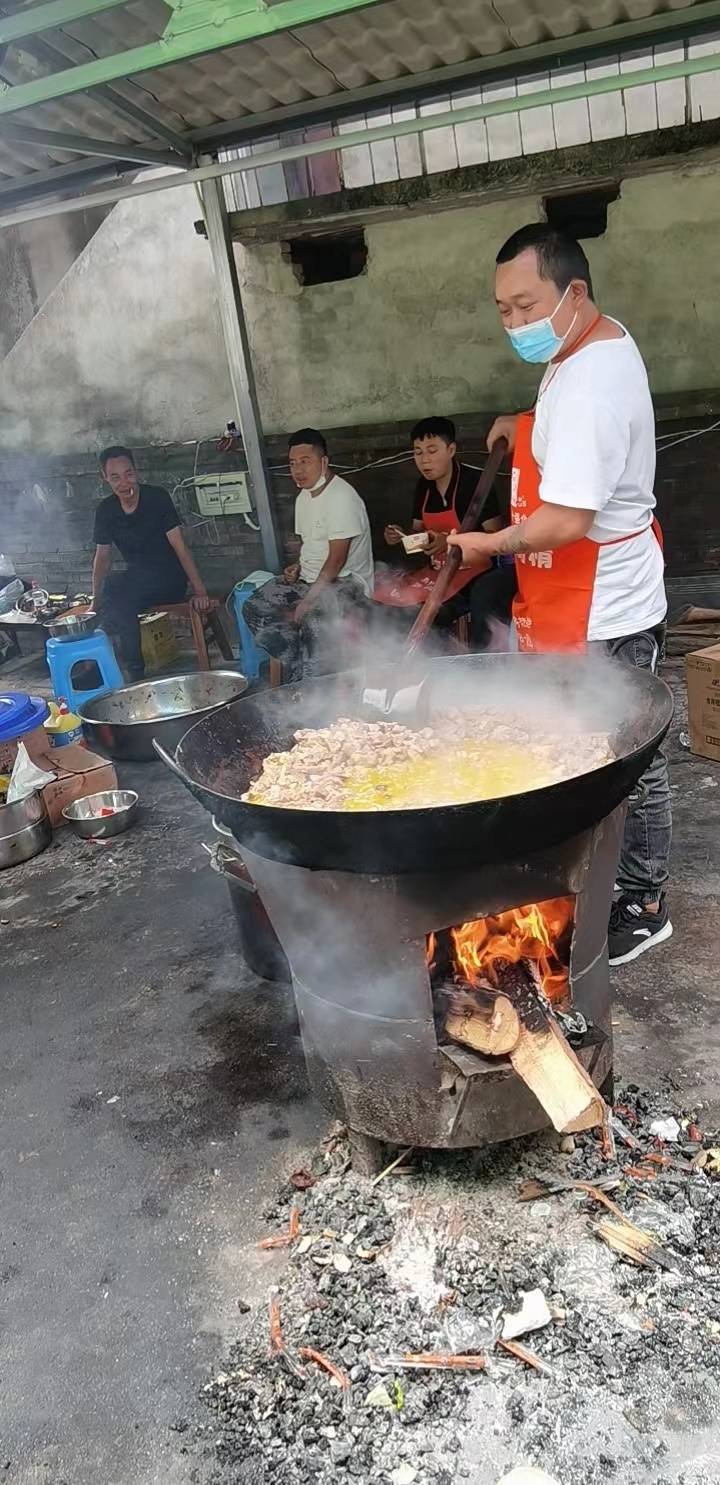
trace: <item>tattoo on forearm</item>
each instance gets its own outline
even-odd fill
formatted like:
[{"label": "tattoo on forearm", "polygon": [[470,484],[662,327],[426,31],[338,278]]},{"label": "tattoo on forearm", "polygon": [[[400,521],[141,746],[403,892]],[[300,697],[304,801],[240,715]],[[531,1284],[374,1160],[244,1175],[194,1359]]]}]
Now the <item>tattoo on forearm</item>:
[{"label": "tattoo on forearm", "polygon": [[498,555],[515,555],[528,553],[531,549],[531,545],[527,540],[524,534],[525,522],[520,522],[505,529],[498,537]]}]

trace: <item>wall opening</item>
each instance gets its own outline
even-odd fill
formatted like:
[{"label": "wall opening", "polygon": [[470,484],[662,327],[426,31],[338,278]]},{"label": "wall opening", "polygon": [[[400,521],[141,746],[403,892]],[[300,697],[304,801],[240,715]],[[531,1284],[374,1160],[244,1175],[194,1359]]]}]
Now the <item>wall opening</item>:
[{"label": "wall opening", "polygon": [[577,239],[601,237],[606,232],[608,221],[608,206],[620,198],[620,183],[594,186],[580,191],[568,191],[545,197],[542,204],[547,223]]},{"label": "wall opening", "polygon": [[365,271],[368,253],[364,230],[358,229],[314,236],[305,236],[289,240],[283,246],[284,253],[291,263],[298,282],[304,286],[341,281],[359,276]]}]

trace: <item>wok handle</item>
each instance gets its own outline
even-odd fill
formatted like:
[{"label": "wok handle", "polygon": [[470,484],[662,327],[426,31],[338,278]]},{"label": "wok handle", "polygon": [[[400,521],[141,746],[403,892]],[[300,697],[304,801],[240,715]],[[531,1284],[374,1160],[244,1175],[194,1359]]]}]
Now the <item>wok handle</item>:
[{"label": "wok handle", "polygon": [[[447,590],[461,563],[460,548],[452,547],[449,552],[445,562],[439,572],[434,586],[413,625],[405,645],[405,652],[408,656],[415,650],[433,623],[444,600]],[[508,449],[508,442],[503,436],[495,442],[480,476],[466,513],[459,527],[461,533],[474,530],[477,526],[496,475]]]},{"label": "wok handle", "polygon": [[177,775],[186,787],[192,788],[192,782],[179,765],[174,757],[168,753],[156,738],[152,738],[152,745],[156,753],[168,768]]}]

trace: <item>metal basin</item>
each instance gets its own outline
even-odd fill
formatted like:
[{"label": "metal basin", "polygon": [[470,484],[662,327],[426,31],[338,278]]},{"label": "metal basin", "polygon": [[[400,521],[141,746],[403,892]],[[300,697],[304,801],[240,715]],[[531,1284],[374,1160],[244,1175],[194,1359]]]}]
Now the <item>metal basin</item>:
[{"label": "metal basin", "polygon": [[246,676],[230,670],[194,673],[152,681],[145,681],[117,690],[78,707],[88,744],[121,761],[155,761],[156,757],[152,744],[154,737],[171,753],[191,726],[214,711],[243,695],[249,685]]},{"label": "metal basin", "polygon": [[99,619],[96,613],[88,611],[80,615],[67,614],[45,622],[42,627],[49,633],[52,638],[65,642],[77,640],[95,632],[99,623]]},{"label": "metal basin", "polygon": [[[138,794],[131,790],[110,790],[99,792],[76,801],[64,808],[62,814],[75,834],[83,839],[106,839],[124,833],[136,819],[138,810]],[[113,812],[108,815],[101,812],[108,809]]]},{"label": "metal basin", "polygon": [[52,837],[52,828],[41,793],[35,792],[25,799],[0,807],[0,869],[4,869],[29,860],[39,854],[50,844]]}]

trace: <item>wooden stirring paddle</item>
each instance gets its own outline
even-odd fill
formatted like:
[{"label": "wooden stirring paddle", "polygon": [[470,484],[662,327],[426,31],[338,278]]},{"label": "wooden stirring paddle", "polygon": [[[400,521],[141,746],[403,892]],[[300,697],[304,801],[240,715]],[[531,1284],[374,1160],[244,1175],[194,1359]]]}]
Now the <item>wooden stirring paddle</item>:
[{"label": "wooden stirring paddle", "polygon": [[[449,549],[446,559],[438,573],[435,583],[414,623],[406,640],[399,661],[393,666],[391,675],[386,674],[382,684],[366,685],[362,698],[363,705],[381,716],[383,720],[411,725],[421,720],[421,701],[425,680],[410,686],[402,686],[402,662],[414,653],[432,625],[444,600],[451,582],[461,564],[461,551],[455,545]],[[459,527],[459,533],[473,531],[478,527],[495,478],[508,449],[507,439],[503,437],[497,439],[482,471],[466,513]]]}]

